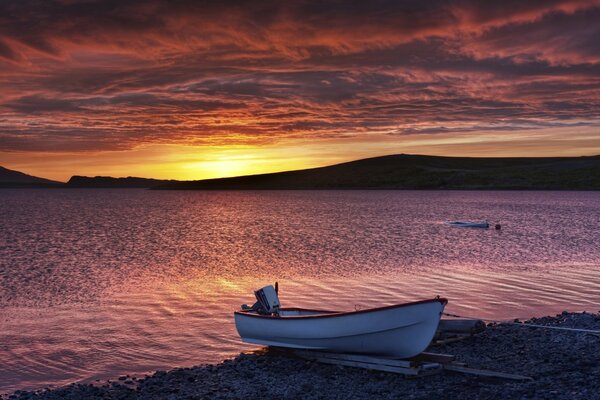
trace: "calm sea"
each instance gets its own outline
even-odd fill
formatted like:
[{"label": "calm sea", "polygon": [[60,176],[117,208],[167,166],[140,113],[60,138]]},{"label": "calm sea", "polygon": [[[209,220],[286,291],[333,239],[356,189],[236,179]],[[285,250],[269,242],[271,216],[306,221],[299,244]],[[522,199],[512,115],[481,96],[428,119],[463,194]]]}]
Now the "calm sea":
[{"label": "calm sea", "polygon": [[[448,312],[494,319],[539,316],[570,310],[600,310],[600,192],[354,191],[174,192],[134,190],[1,190],[0,195],[0,392],[106,378],[132,373],[140,375],[153,370],[215,362],[252,348],[239,343],[231,312],[242,303],[253,303],[252,289],[278,281],[283,305],[348,310],[442,296],[449,298]],[[501,231],[449,227],[444,220],[486,220],[503,225]]]}]

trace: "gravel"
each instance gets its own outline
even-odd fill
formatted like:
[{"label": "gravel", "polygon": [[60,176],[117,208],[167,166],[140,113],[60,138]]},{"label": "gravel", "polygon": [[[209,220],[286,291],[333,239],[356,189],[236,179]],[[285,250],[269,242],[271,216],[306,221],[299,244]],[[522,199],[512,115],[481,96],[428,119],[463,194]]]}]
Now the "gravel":
[{"label": "gravel", "polygon": [[[470,367],[530,376],[534,381],[516,381],[446,372],[436,375],[410,379],[397,374],[327,365],[286,357],[277,352],[267,351],[241,355],[216,365],[207,365],[156,372],[152,375],[142,378],[124,376],[100,385],[74,384],[55,389],[46,389],[33,392],[18,391],[2,399],[222,399],[260,399],[264,398],[309,399],[453,399],[458,398],[481,399],[600,399],[600,334],[595,334],[527,327],[504,323],[491,325],[482,333],[461,341],[431,347],[428,351],[456,355],[458,361],[467,363]],[[544,325],[600,330],[600,314],[564,312],[554,317],[535,318],[526,322]]]}]

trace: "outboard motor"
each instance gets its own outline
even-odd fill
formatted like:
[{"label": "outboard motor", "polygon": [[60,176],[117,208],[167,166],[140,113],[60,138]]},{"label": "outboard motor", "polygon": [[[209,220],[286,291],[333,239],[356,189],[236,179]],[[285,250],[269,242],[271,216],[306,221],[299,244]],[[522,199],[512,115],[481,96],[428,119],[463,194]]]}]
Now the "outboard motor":
[{"label": "outboard motor", "polygon": [[251,307],[249,307],[245,304],[241,306],[242,310],[252,311],[256,311],[260,314],[268,315],[273,314],[277,315],[280,307],[280,302],[278,296],[278,288],[277,282],[275,288],[271,285],[266,286],[258,290],[254,291],[255,296],[258,301]]},{"label": "outboard motor", "polygon": [[268,285],[254,292],[256,298],[259,304],[261,309],[265,311],[268,314],[272,314],[278,312],[280,306],[280,302],[276,290],[272,285]]}]

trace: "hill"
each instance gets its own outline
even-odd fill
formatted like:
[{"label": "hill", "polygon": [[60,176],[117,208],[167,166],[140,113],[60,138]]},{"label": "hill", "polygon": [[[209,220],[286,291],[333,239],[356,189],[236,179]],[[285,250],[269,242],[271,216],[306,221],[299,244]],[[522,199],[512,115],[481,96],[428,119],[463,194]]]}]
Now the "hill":
[{"label": "hill", "polygon": [[296,189],[531,189],[566,190],[600,190],[600,156],[577,157],[523,158],[488,158],[446,157],[399,154],[365,159],[324,167],[276,173],[194,181],[183,181],[166,183],[152,188],[159,190],[241,190]]},{"label": "hill", "polygon": [[65,186],[65,187],[70,188],[148,188],[159,185],[177,182],[178,181],[134,177],[118,178],[103,176],[90,177],[80,176],[72,176]]},{"label": "hill", "polygon": [[8,169],[0,166],[0,188],[35,188],[54,187],[58,187],[63,184],[60,182],[50,180],[33,176],[17,171]]}]

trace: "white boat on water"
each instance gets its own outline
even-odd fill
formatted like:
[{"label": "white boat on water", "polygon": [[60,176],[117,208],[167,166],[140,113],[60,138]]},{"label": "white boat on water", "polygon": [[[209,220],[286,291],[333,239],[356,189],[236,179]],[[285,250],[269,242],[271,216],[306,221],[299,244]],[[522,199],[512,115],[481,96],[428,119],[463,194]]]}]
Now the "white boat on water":
[{"label": "white boat on water", "polygon": [[417,355],[427,348],[434,336],[447,300],[439,298],[370,309],[347,312],[314,310],[297,308],[280,308],[276,290],[270,285],[255,292],[258,302],[252,307],[246,307],[234,313],[236,327],[243,342],[256,344],[299,349],[307,349],[348,353],[364,353],[409,358]]},{"label": "white boat on water", "polygon": [[489,223],[486,221],[475,222],[465,221],[448,221],[447,224],[453,226],[458,227],[479,228],[489,228]]}]

